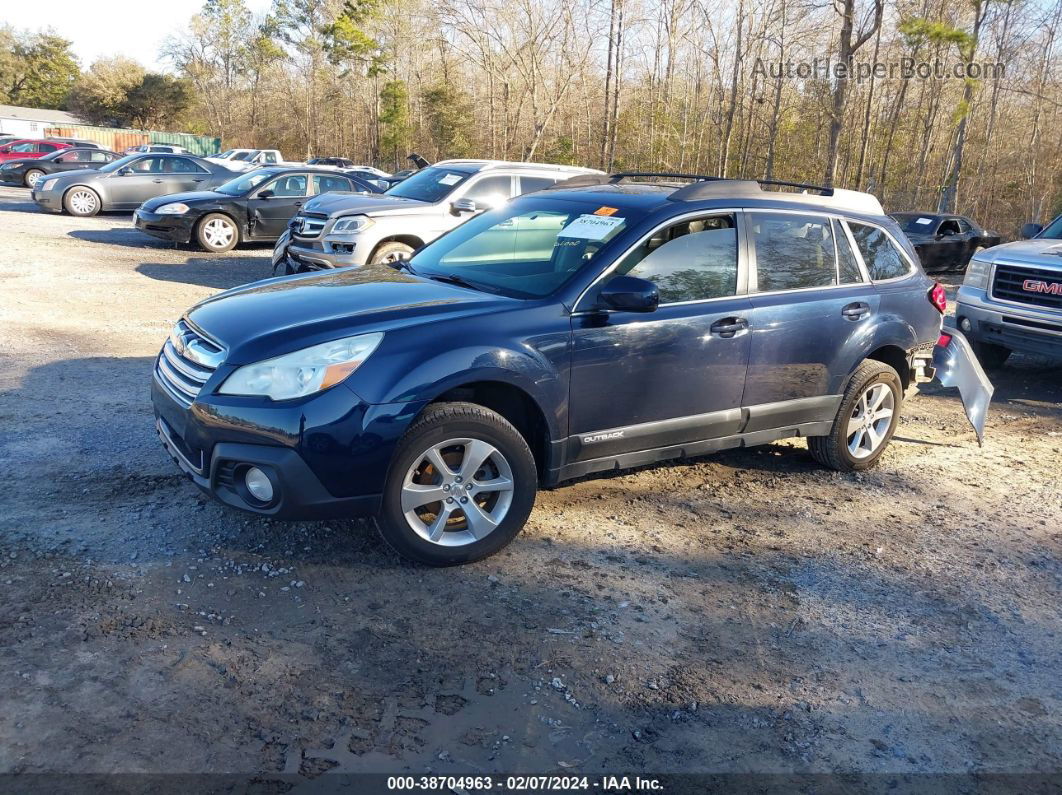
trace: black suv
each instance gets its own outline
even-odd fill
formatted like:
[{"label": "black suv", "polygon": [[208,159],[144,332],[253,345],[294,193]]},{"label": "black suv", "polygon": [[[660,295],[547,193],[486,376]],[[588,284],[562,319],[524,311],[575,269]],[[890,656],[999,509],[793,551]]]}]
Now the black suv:
[{"label": "black suv", "polygon": [[872,467],[890,442],[907,385],[932,375],[934,361],[982,412],[991,391],[961,335],[940,337],[944,290],[925,276],[909,243],[871,195],[826,188],[676,175],[590,174],[514,200],[472,219],[419,250],[409,261],[268,280],[223,293],[198,304],[178,322],[155,364],[153,394],[158,431],[169,453],[198,486],[230,506],[285,519],[376,513],[383,536],[405,556],[442,566],[489,556],[513,539],[528,518],[538,487],[597,472],[803,435],[816,461],[843,471]]}]

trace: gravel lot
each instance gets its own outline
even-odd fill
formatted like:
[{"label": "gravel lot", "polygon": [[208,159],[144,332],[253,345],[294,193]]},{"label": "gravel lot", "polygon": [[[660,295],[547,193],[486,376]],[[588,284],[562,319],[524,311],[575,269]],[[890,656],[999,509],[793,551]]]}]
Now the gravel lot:
[{"label": "gravel lot", "polygon": [[1062,576],[1062,373],[1056,363],[1018,356],[998,374],[984,449],[979,449],[954,392],[933,389],[906,401],[896,440],[879,469],[858,476],[823,471],[798,441],[619,473],[542,493],[524,534],[498,557],[458,569],[432,570],[400,561],[366,522],[276,523],[222,509],[181,477],[154,437],[148,392],[152,358],[184,308],[215,291],[268,276],[268,247],[242,249],[220,258],[155,242],[132,229],[127,214],[85,220],[38,213],[24,190],[2,189],[0,193],[0,477],[5,485],[0,536],[0,772],[231,772],[261,777],[288,772],[308,782],[325,771],[358,772],[880,772],[891,774],[1062,771],[1062,642],[1059,605]]}]

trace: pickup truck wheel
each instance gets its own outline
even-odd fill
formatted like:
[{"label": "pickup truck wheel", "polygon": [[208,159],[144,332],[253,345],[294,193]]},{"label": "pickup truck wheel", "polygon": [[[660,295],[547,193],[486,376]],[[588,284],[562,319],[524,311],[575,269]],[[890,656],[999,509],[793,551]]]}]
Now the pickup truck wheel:
[{"label": "pickup truck wheel", "polygon": [[537,467],[526,441],[510,423],[495,412],[476,404],[456,402],[430,405],[401,438],[391,463],[377,525],[384,539],[403,556],[432,566],[447,566],[470,562],[494,554],[513,540],[525,523],[533,506],[537,490]]},{"label": "pickup truck wheel", "polygon": [[979,361],[984,368],[989,369],[997,369],[1002,367],[1012,353],[1010,349],[991,343],[977,342],[973,344],[974,351]]},{"label": "pickup truck wheel", "polygon": [[196,226],[196,237],[200,247],[209,252],[222,253],[231,250],[239,241],[239,232],[233,220],[227,216],[219,213],[213,213],[204,217]]},{"label": "pickup truck wheel", "polygon": [[373,254],[370,263],[374,265],[379,264],[388,264],[401,260],[408,259],[415,249],[403,243],[397,242],[388,242],[379,246]]},{"label": "pickup truck wheel", "polygon": [[902,397],[902,385],[899,375],[892,367],[875,360],[865,360],[856,369],[849,381],[829,435],[809,438],[808,444],[811,454],[819,463],[840,471],[857,471],[869,469],[875,465],[888,445],[897,424]]},{"label": "pickup truck wheel", "polygon": [[33,189],[44,175],[44,172],[40,169],[29,169],[24,176],[24,183],[26,187]]},{"label": "pickup truck wheel", "polygon": [[64,195],[63,202],[64,207],[69,214],[81,217],[87,217],[97,215],[101,206],[99,195],[92,189],[80,186],[71,189]]}]

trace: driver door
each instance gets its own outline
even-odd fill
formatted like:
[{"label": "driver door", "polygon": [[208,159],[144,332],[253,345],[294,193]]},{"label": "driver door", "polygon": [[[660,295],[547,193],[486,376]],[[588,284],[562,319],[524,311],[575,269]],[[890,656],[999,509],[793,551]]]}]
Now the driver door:
[{"label": "driver door", "polygon": [[293,217],[305,201],[307,195],[308,179],[307,174],[284,174],[266,183],[256,191],[253,198],[248,200],[247,205],[251,234],[255,238],[275,239],[280,237]]},{"label": "driver door", "polygon": [[[573,350],[571,367],[569,461],[583,461],[737,434],[741,427],[741,401],[750,354],[749,313],[744,258],[740,256],[740,213],[708,213],[667,223],[650,233],[581,299],[573,316]],[[661,292],[659,309],[648,313],[614,311],[601,306],[597,296],[603,284],[621,274],[653,281]]]},{"label": "driver door", "polygon": [[111,205],[116,209],[136,208],[147,199],[165,193],[161,188],[164,181],[164,158],[148,156],[135,161],[111,174],[108,180],[107,189]]}]

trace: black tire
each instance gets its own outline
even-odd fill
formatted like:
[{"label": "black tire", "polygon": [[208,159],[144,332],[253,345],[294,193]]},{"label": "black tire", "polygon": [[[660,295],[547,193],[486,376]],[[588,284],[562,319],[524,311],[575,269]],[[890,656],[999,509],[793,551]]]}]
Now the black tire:
[{"label": "black tire", "polygon": [[83,186],[75,186],[67,191],[64,195],[63,200],[64,209],[71,215],[79,217],[90,217],[98,214],[102,206],[99,194],[90,188]]},{"label": "black tire", "polygon": [[986,369],[997,369],[1002,367],[1011,355],[1012,351],[1005,347],[990,343],[978,342],[973,344],[974,351],[981,365]]},{"label": "black tire", "polygon": [[389,242],[381,245],[375,250],[370,260],[371,265],[391,263],[398,259],[408,259],[414,250],[411,246],[400,242]]},{"label": "black tire", "polygon": [[31,168],[24,174],[24,185],[28,188],[32,189],[39,179],[45,176],[45,172],[40,169]]},{"label": "black tire", "polygon": [[[240,241],[240,235],[238,226],[232,218],[222,213],[210,213],[202,218],[196,225],[196,241],[203,250],[213,253],[222,253],[232,250]],[[223,230],[227,230],[229,234],[225,235]]]},{"label": "black tire", "polygon": [[[377,525],[384,540],[404,557],[433,566],[448,566],[471,562],[494,554],[511,542],[523,527],[533,507],[537,491],[538,477],[535,461],[524,437],[502,416],[480,405],[460,402],[434,404],[428,407],[406,432],[398,444],[390,466]],[[402,507],[402,494],[407,475],[411,469],[424,462],[427,450],[453,439],[467,439],[483,441],[494,447],[504,458],[511,471],[513,487],[508,508],[494,529],[480,539],[458,546],[448,546],[430,541],[418,533],[407,519]],[[458,532],[465,519],[456,505]]]},{"label": "black tire", "polygon": [[[875,360],[864,360],[856,369],[849,380],[829,435],[808,438],[808,447],[815,460],[821,464],[839,471],[861,471],[873,467],[887,448],[897,426],[903,394],[902,383],[899,375],[891,366]],[[874,451],[862,458],[854,456],[849,447],[849,421],[853,419],[862,396],[877,384],[885,384],[891,392],[893,405],[891,418],[880,442]]]}]

